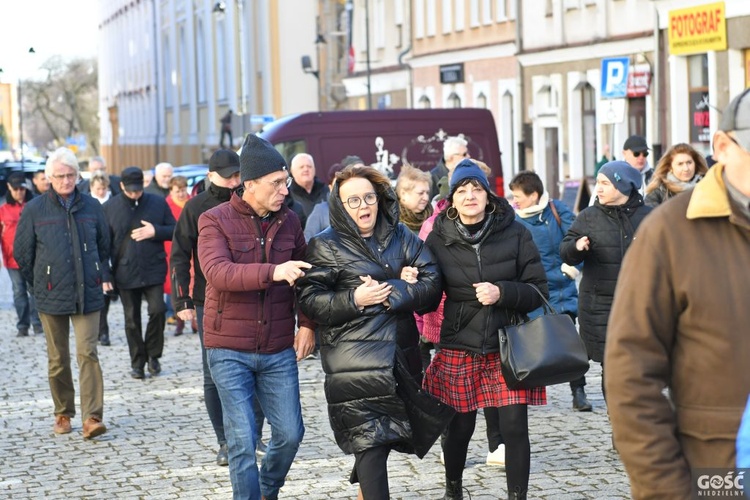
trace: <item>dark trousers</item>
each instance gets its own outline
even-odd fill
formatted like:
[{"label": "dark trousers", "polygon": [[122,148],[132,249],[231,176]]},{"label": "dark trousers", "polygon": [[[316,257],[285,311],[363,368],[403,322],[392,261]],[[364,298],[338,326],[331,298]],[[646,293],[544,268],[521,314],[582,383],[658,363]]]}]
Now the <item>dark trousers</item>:
[{"label": "dark trousers", "polygon": [[111,300],[110,296],[104,294],[104,307],[101,311],[99,321],[99,336],[100,340],[104,335],[109,336],[108,316]]},{"label": "dark trousers", "polygon": [[[574,390],[580,387],[583,388],[586,384],[585,374],[578,379],[574,380],[569,383],[570,385],[571,391],[576,391]],[[568,311],[564,312],[571,318],[574,324],[576,323],[577,316],[575,313]]]},{"label": "dark trousers", "polygon": [[233,141],[232,134],[231,130],[227,130],[222,128],[219,145],[223,150],[225,147],[224,142],[225,136],[228,136],[229,141],[228,146],[229,149],[233,149]]},{"label": "dark trousers", "polygon": [[[120,297],[124,312],[126,337],[128,342],[132,368],[142,369],[150,358],[159,359],[162,354],[164,342],[165,313],[166,309],[163,298],[163,283],[147,287],[124,290],[120,289]],[[145,340],[143,336],[141,320],[141,300],[146,299],[148,315]]]},{"label": "dark trousers", "polygon": [[380,446],[368,449],[360,453],[355,453],[355,463],[350,480],[353,483],[359,483],[364,500],[387,500],[390,498],[389,491],[387,462],[390,451],[390,448],[386,446]]}]

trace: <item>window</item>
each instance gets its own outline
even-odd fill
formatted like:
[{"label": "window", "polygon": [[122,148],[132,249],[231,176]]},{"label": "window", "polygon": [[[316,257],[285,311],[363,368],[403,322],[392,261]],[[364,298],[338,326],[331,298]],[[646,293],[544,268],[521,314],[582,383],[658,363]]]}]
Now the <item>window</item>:
[{"label": "window", "polygon": [[404,0],[394,0],[394,22],[396,26],[402,26],[404,22]]},{"label": "window", "polygon": [[590,84],[586,83],[580,88],[581,96],[582,136],[582,153],[584,165],[584,175],[593,176],[595,167],[597,161],[596,154],[596,96],[594,88]]},{"label": "window", "polygon": [[[506,0],[496,0],[496,21],[504,21],[508,19],[508,14],[506,10]],[[515,0],[511,0],[512,4]]]},{"label": "window", "polygon": [[452,11],[453,1],[451,0],[442,0],[442,29],[444,34],[452,32],[453,28],[453,15]]},{"label": "window", "polygon": [[470,0],[470,27],[474,28],[479,26],[479,20],[480,0]]},{"label": "window", "polygon": [[479,108],[486,109],[487,107],[487,96],[483,93],[485,92],[480,92],[476,100],[476,107]]},{"label": "window", "polygon": [[482,0],[482,20],[484,25],[488,25],[492,24],[493,20],[492,15],[492,0]]},{"label": "window", "polygon": [[384,0],[374,0],[373,22],[374,40],[374,48],[381,49],[385,47],[385,11]]},{"label": "window", "polygon": [[461,108],[461,98],[454,92],[452,92],[448,97],[448,103],[449,107],[454,108]]},{"label": "window", "polygon": [[210,74],[206,71],[205,46],[205,39],[202,19],[197,22],[196,53],[196,61],[197,69],[196,73],[197,81],[198,103],[204,103],[207,101],[206,96],[206,75]]},{"label": "window", "polygon": [[454,21],[455,31],[459,32],[464,30],[465,26],[465,0],[455,0],[455,12],[454,10],[455,17]]},{"label": "window", "polygon": [[429,98],[425,95],[422,95],[418,101],[418,105],[419,109],[430,109],[431,107],[431,102]]},{"label": "window", "polygon": [[546,0],[545,5],[545,17],[549,17],[553,16],[554,12],[554,9],[553,0]]},{"label": "window", "polygon": [[424,4],[425,0],[414,0],[414,25],[415,31],[414,35],[416,39],[424,38],[425,34]]},{"label": "window", "polygon": [[190,80],[188,68],[188,47],[186,38],[184,25],[179,28],[179,57],[180,79],[179,83],[180,93],[180,104],[183,105],[189,104],[190,100]]},{"label": "window", "polygon": [[436,36],[436,22],[437,24],[436,15],[437,17],[436,8],[436,0],[427,0],[427,17],[426,21],[427,25],[426,32],[427,36]]},{"label": "window", "polygon": [[690,144],[703,155],[710,153],[710,100],[708,76],[708,58],[706,54],[688,55],[688,104],[690,123]]},{"label": "window", "polygon": [[226,46],[226,38],[225,23],[224,19],[217,21],[216,30],[216,56],[217,66],[216,70],[217,84],[217,98],[220,100],[227,100],[227,77]]}]

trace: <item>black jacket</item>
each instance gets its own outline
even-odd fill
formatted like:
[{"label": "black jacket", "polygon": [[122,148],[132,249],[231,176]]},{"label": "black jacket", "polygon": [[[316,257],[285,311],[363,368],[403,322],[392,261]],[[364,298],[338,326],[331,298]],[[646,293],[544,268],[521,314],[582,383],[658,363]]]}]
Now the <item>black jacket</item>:
[{"label": "black jacket", "polygon": [[[297,283],[298,300],[302,311],[317,324],[320,335],[322,365],[326,374],[325,389],[331,425],[338,445],[346,453],[357,453],[376,446],[391,445],[403,452],[413,452],[417,445],[413,441],[406,406],[412,404],[400,398],[396,391],[394,370],[397,347],[402,349],[408,372],[417,380],[422,376],[418,347],[419,336],[413,312],[423,313],[436,308],[440,299],[440,276],[433,257],[417,236],[399,222],[398,204],[392,188],[380,195],[378,219],[371,244],[361,237],[354,222],[344,209],[336,186],[331,197],[331,226],[311,239],[307,249],[306,260],[313,265]],[[394,286],[389,298],[390,309],[381,304],[366,307],[360,312],[354,302],[354,290],[362,283],[360,276],[367,276]],[[408,284],[399,278],[403,266],[413,266],[419,269],[417,284]]]},{"label": "black jacket", "polygon": [[[170,259],[170,276],[172,284],[172,298],[175,311],[194,309],[196,305],[203,306],[205,298],[206,279],[201,268],[197,250],[198,238],[198,220],[201,214],[212,208],[230,200],[233,191],[210,183],[208,189],[187,201],[176,224],[172,242],[172,247]],[[191,297],[190,291],[191,273],[191,259],[194,272],[194,283]]]},{"label": "black jacket", "polygon": [[[116,286],[121,289],[135,289],[164,283],[167,276],[167,268],[164,241],[170,240],[174,231],[175,219],[165,200],[159,196],[144,192],[138,200],[132,200],[122,193],[107,201],[103,206],[107,222],[110,228],[112,264]],[[137,242],[131,238],[131,231],[142,226],[141,221],[147,221],[154,225],[155,234],[153,238]]]},{"label": "black jacket", "polygon": [[165,199],[170,193],[170,188],[163,188],[159,186],[155,179],[144,189],[145,194],[146,193],[155,195],[160,196]]},{"label": "black jacket", "polygon": [[290,190],[291,195],[302,207],[306,219],[310,214],[316,204],[322,201],[326,201],[330,191],[326,185],[316,178],[315,177],[311,192],[309,193],[302,187],[295,182],[293,182]]},{"label": "black jacket", "polygon": [[[112,196],[119,194],[122,190],[120,186],[121,178],[118,176],[112,175],[108,176],[110,183],[109,188]],[[80,182],[77,187],[83,193],[90,194],[90,184],[91,180],[90,179],[85,179]]]},{"label": "black jacket", "polygon": [[[594,205],[581,211],[561,243],[560,251],[563,261],[570,265],[577,265],[583,262],[583,274],[579,290],[579,317],[580,333],[587,346],[589,357],[595,361],[602,362],[608,321],[618,276],[624,255],[634,238],[636,230],[643,219],[652,209],[645,205],[641,196],[636,190],[625,204],[616,207],[601,205],[597,200]],[[581,252],[576,249],[576,241],[584,236],[588,236],[590,243],[590,250]]]},{"label": "black jacket", "polygon": [[100,202],[75,190],[72,206],[67,211],[62,205],[56,193],[51,188],[47,193],[36,197],[27,203],[21,215],[14,243],[14,256],[26,281],[33,284],[33,291],[38,311],[54,315],[88,314],[102,309],[104,305],[102,283],[112,281],[109,270],[110,238],[103,211]]},{"label": "black jacket", "polygon": [[[449,219],[446,211],[439,214],[425,243],[436,257],[443,276],[446,298],[440,336],[440,348],[464,350],[481,354],[500,352],[498,330],[509,323],[514,314],[522,316],[542,306],[542,298],[529,284],[535,285],[544,295],[548,296],[547,278],[539,252],[528,229],[515,219],[515,212],[506,200],[501,198],[497,200],[494,213],[487,216],[489,228],[476,247],[463,238],[457,227],[458,221]],[[500,300],[493,305],[484,307],[477,299],[473,283],[490,282],[500,287]]]},{"label": "black jacket", "polygon": [[448,176],[448,170],[445,165],[444,158],[441,158],[434,168],[430,172],[432,181],[430,199],[432,199],[439,194],[439,181],[444,177]]}]

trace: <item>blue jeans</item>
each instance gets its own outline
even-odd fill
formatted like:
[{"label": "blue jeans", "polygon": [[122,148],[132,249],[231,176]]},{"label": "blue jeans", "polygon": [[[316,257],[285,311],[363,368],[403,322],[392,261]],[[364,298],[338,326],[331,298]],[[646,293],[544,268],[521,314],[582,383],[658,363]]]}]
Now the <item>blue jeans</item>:
[{"label": "blue jeans", "polygon": [[[224,427],[228,448],[230,477],[233,489],[234,499],[260,500],[261,495],[270,500],[276,499],[297,452],[304,433],[301,411],[298,370],[294,349],[290,348],[275,354],[260,354],[213,348],[206,350],[210,371],[220,396],[224,418]],[[271,437],[259,473],[255,455],[255,417],[253,407],[253,399],[256,394],[271,427]]]},{"label": "blue jeans", "polygon": [[28,328],[33,324],[36,328],[41,329],[41,322],[37,312],[33,295],[30,293],[29,288],[19,269],[7,269],[12,285],[14,306],[16,310],[18,321],[16,325],[17,329]]}]

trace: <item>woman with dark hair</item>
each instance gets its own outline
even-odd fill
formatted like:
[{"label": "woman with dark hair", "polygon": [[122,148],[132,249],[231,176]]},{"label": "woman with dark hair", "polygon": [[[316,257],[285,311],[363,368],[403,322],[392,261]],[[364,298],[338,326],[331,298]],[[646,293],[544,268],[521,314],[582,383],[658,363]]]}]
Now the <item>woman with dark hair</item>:
[{"label": "woman with dark hair", "polygon": [[[350,481],[360,483],[360,497],[369,500],[389,499],[387,460],[391,450],[413,453],[418,445],[407,412],[409,402],[397,394],[399,382],[394,371],[399,366],[407,370],[414,383],[420,383],[422,370],[418,347],[419,336],[413,313],[434,310],[440,299],[440,276],[434,259],[421,240],[399,221],[398,201],[387,177],[371,167],[353,166],[338,173],[329,198],[330,227],[310,239],[305,260],[314,266],[297,281],[298,302],[303,312],[318,325],[322,366],[326,374],[325,389],[331,425],[338,445],[346,454],[354,454],[355,462]],[[438,427],[434,434],[435,439],[444,428],[437,422],[423,422]]]},{"label": "woman with dark hair", "polygon": [[645,205],[656,207],[668,199],[685,190],[694,187],[705,175],[708,170],[708,166],[703,156],[690,145],[682,143],[670,148],[662,157],[657,165],[652,179],[646,188]]},{"label": "woman with dark hair", "polygon": [[543,305],[540,293],[547,295],[547,281],[538,251],[528,230],[515,219],[515,212],[508,202],[492,193],[485,173],[469,159],[458,164],[450,178],[447,209],[438,215],[426,243],[436,257],[443,275],[446,298],[438,351],[426,372],[424,386],[428,392],[457,410],[444,436],[443,445],[446,480],[445,500],[463,499],[462,476],[469,444],[475,428],[477,409],[492,408],[497,412],[506,452],[506,477],[509,499],[526,499],[530,469],[530,450],[527,405],[547,404],[544,387],[527,390],[512,390],[506,385],[501,371],[498,330],[509,324],[514,316],[523,316]]}]

